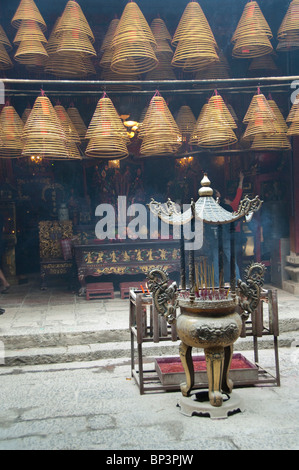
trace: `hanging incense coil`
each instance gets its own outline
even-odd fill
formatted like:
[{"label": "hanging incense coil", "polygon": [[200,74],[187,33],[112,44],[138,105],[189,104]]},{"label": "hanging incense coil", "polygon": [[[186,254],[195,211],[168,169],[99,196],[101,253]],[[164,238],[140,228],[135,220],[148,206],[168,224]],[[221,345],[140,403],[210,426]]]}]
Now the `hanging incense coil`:
[{"label": "hanging incense coil", "polygon": [[57,35],[60,35],[65,32],[70,32],[77,31],[80,35],[87,36],[92,43],[96,42],[95,41],[94,35],[81,8],[77,1],[69,0],[60,19],[56,32]]},{"label": "hanging incense coil", "polygon": [[26,123],[28,118],[32,110],[32,108],[31,107],[27,107],[27,109],[26,107],[22,115],[22,120],[25,125]]},{"label": "hanging incense coil", "polygon": [[191,42],[188,40],[183,40],[178,43],[177,47],[172,60],[172,66],[182,68],[187,72],[197,71],[205,68],[217,61],[219,61],[219,58],[213,43],[209,43],[204,40],[197,40],[195,37]]},{"label": "hanging incense coil", "polygon": [[154,96],[150,103],[143,121],[138,137],[142,139],[141,150],[140,148],[141,155],[147,156],[152,155],[160,155],[174,153],[178,151],[182,144],[182,136],[177,124],[174,119],[163,97],[159,96]]},{"label": "hanging incense coil", "polygon": [[120,20],[118,18],[114,18],[110,23],[107,31],[102,42],[100,49],[100,53],[102,53],[106,51],[107,49],[111,49],[112,45],[112,42],[115,32]]},{"label": "hanging incense coil", "polygon": [[266,54],[266,55],[255,58],[251,61],[251,63],[249,67],[249,70],[258,70],[258,71],[262,70],[267,71],[271,71],[271,73],[278,70],[278,68],[274,60],[273,55],[274,54]]},{"label": "hanging incense coil", "polygon": [[[66,30],[68,31],[63,31],[59,37],[59,43],[56,52],[57,54],[76,53],[93,56],[97,55],[95,50],[89,38],[86,34],[79,32],[76,30],[70,31]],[[62,19],[61,19],[59,25],[60,27]]]},{"label": "hanging incense coil", "polygon": [[110,135],[114,135],[123,139],[125,143],[129,143],[129,138],[127,134],[127,131],[112,102],[110,98],[103,96],[98,102],[85,136],[88,140],[95,136],[97,132],[101,131],[105,134],[106,130]]},{"label": "hanging incense coil", "polygon": [[129,154],[127,147],[122,137],[116,135],[110,134],[107,131],[107,135],[97,135],[91,138],[89,142],[85,153],[87,157],[94,158],[100,158],[107,159],[111,160],[122,159],[126,158]]},{"label": "hanging incense coil", "polygon": [[32,20],[39,24],[42,30],[45,31],[47,28],[46,24],[37,7],[33,0],[21,0],[18,8],[11,22],[12,26],[18,29],[20,27],[23,20]]},{"label": "hanging incense coil", "polygon": [[5,48],[9,50],[12,49],[12,46],[2,26],[0,24],[0,44],[1,44],[6,47]]},{"label": "hanging incense coil", "polygon": [[252,141],[255,136],[260,135],[269,136],[277,133],[277,128],[276,128],[274,120],[269,120],[264,118],[261,113],[257,112],[254,118],[248,122],[247,127],[242,138],[245,141]]},{"label": "hanging incense coil", "polygon": [[87,128],[77,108],[73,106],[70,106],[67,111],[68,114],[79,135],[80,139],[85,139],[86,131],[87,133]]},{"label": "hanging incense coil", "polygon": [[287,124],[288,123],[293,122],[293,121],[298,109],[299,109],[299,97],[298,99],[296,98],[294,102],[286,119]]},{"label": "hanging incense coil", "polygon": [[254,117],[258,114],[261,119],[273,121],[276,120],[275,116],[268,102],[263,94],[256,94],[258,95],[254,95],[251,101],[248,109],[244,117],[243,122],[243,123],[247,123],[252,120],[256,118]]},{"label": "hanging incense coil", "polygon": [[41,42],[33,40],[23,40],[20,44],[15,54],[14,59],[18,62],[25,65],[32,65],[43,66],[48,56],[47,52],[45,48]]},{"label": "hanging incense coil", "polygon": [[0,150],[1,154],[0,153],[1,158],[20,158],[23,146],[21,139],[22,134],[24,125],[23,122],[13,106],[9,105],[4,106],[0,115],[0,121],[2,146]]},{"label": "hanging incense coil", "polygon": [[289,139],[285,133],[277,133],[270,136],[261,135],[257,135],[253,140],[250,148],[257,151],[276,150],[291,150],[291,145]]},{"label": "hanging incense coil", "polygon": [[273,47],[269,39],[266,34],[254,34],[251,36],[245,36],[237,39],[234,45],[232,53],[233,57],[240,58],[253,58],[263,56],[272,52],[273,52]]},{"label": "hanging incense coil", "polygon": [[288,136],[292,136],[299,135],[299,107],[297,103],[295,102],[292,108],[292,116],[288,116],[289,121],[291,117],[291,123],[287,133]]},{"label": "hanging incense coil", "polygon": [[47,40],[41,28],[38,23],[32,20],[23,20],[21,23],[20,27],[18,30],[13,42],[18,45],[23,41],[26,40],[37,41],[46,44]]},{"label": "hanging incense coil", "polygon": [[272,52],[273,48],[270,41],[273,37],[272,32],[260,8],[256,1],[250,1],[245,6],[243,13],[232,38],[231,41],[234,45],[232,53],[233,56],[239,58],[252,58],[262,56]]},{"label": "hanging incense coil", "polygon": [[62,78],[83,78],[89,75],[95,75],[96,71],[94,66],[89,56],[84,57],[74,53],[68,53],[66,54],[54,54],[50,55],[46,61],[45,68],[45,72]]},{"label": "hanging incense coil", "polygon": [[158,59],[158,63],[157,67],[146,74],[145,80],[176,80],[176,76],[173,68],[171,64],[171,58],[169,54],[159,53],[157,51],[156,55]]},{"label": "hanging incense coil", "polygon": [[278,127],[278,132],[284,132],[286,133],[288,129],[288,127],[282,113],[279,108],[277,104],[274,100],[270,99],[268,100],[267,100],[276,118],[276,124]]},{"label": "hanging incense coil", "polygon": [[297,38],[289,38],[281,39],[278,43],[277,47],[277,51],[282,52],[288,52],[295,51],[299,49],[299,34]]},{"label": "hanging incense coil", "polygon": [[60,121],[49,99],[44,96],[39,96],[36,100],[29,116],[23,130],[22,138],[24,145],[22,155],[25,156],[38,155],[43,158],[54,159],[67,159],[69,156],[67,145],[67,139]]},{"label": "hanging incense coil", "polygon": [[68,114],[65,109],[62,105],[56,105],[55,104],[54,109],[60,121],[68,142],[80,143],[82,141],[81,140],[77,131]]},{"label": "hanging incense coil", "polygon": [[230,42],[235,43],[239,39],[243,38],[247,36],[252,38],[255,34],[259,34],[266,35],[271,40],[273,36],[271,29],[264,16],[257,2],[250,0],[245,6],[243,12],[233,36]]},{"label": "hanging incense coil", "polygon": [[172,40],[172,36],[171,36],[165,23],[161,18],[155,18],[151,23],[150,27],[151,27],[152,32],[157,42],[158,41],[166,41],[171,42]]},{"label": "hanging incense coil", "polygon": [[158,60],[152,47],[148,41],[135,41],[134,41],[117,45],[113,50],[113,55],[111,65],[111,70],[117,73],[130,75],[134,75],[148,72],[154,69],[158,64]]},{"label": "hanging incense coil", "polygon": [[12,61],[11,60],[4,45],[0,44],[0,70],[7,70],[13,67]]},{"label": "hanging incense coil", "polygon": [[189,143],[195,145],[206,148],[221,147],[234,144],[238,141],[233,129],[237,126],[226,106],[219,94],[215,96],[211,97],[209,101],[202,109],[195,126]]},{"label": "hanging incense coil", "polygon": [[216,52],[218,53],[219,60],[212,63],[207,67],[200,70],[196,72],[195,78],[196,80],[213,79],[226,79],[230,78],[230,68],[227,59],[221,50]]},{"label": "hanging incense coil", "polygon": [[299,0],[292,0],[280,26],[277,34],[277,38],[283,40],[287,38],[290,39],[295,38],[293,39],[298,39],[299,31]]},{"label": "hanging incense coil", "polygon": [[146,20],[138,5],[134,2],[129,2],[124,9],[121,17],[114,34],[112,42],[112,48],[122,45],[124,43],[129,43],[143,41],[149,43],[154,49],[156,46],[156,41],[153,34],[151,29]]},{"label": "hanging incense coil", "polygon": [[194,1],[190,1],[187,5],[180,20],[172,40],[173,45],[177,46],[179,42],[184,41],[203,40],[212,43],[216,48],[217,44],[214,35],[200,5]]},{"label": "hanging incense coil", "polygon": [[196,119],[190,107],[186,105],[182,105],[179,110],[176,118],[176,122],[181,133],[183,142],[189,142],[189,140],[193,132],[196,123]]},{"label": "hanging incense coil", "polygon": [[[142,128],[139,129],[138,138],[143,139],[147,133],[154,133],[155,129],[158,133],[168,132],[176,137],[175,142],[182,142],[181,134],[179,130],[178,126],[165,101],[163,97],[156,94],[151,100],[146,112],[146,113],[142,122]],[[155,124],[155,119],[156,121],[156,127]]]}]

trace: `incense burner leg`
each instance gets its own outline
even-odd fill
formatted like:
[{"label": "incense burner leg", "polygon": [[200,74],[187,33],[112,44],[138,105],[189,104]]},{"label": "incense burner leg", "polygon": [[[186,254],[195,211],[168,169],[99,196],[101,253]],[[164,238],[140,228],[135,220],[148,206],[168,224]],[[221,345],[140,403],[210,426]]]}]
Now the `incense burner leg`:
[{"label": "incense burner leg", "polygon": [[233,353],[233,345],[230,345],[224,348],[224,363],[223,374],[222,385],[222,389],[224,392],[231,393],[233,389],[233,382],[229,377],[230,366],[231,364]]},{"label": "incense burner leg", "polygon": [[208,348],[204,350],[206,359],[207,371],[209,387],[209,399],[212,406],[218,407],[222,406],[223,400],[221,389],[223,372],[224,362],[224,349],[225,348],[222,347]]},{"label": "incense burner leg", "polygon": [[184,397],[185,396],[189,396],[191,390],[194,385],[194,367],[192,357],[192,347],[182,342],[179,349],[181,361],[184,368],[186,379],[186,383],[182,383],[181,386],[181,391]]}]

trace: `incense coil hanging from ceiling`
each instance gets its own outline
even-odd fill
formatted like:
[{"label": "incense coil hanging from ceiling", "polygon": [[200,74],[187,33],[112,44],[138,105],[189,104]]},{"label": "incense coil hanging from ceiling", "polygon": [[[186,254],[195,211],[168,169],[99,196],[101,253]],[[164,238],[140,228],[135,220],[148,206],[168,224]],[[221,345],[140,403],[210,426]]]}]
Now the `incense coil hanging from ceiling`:
[{"label": "incense coil hanging from ceiling", "polygon": [[48,57],[47,51],[42,43],[34,40],[26,39],[21,42],[13,58],[18,62],[24,65],[40,66],[44,66]]},{"label": "incense coil hanging from ceiling", "polygon": [[234,130],[237,126],[232,116],[224,102],[221,96],[217,94],[217,95],[211,97],[202,109],[195,126],[190,140],[190,144],[206,148],[215,148],[235,144],[238,140],[234,132]]},{"label": "incense coil hanging from ceiling", "polygon": [[87,157],[96,158],[121,159],[126,158],[129,154],[127,147],[129,139],[127,132],[110,98],[103,96],[98,102],[96,109],[87,130],[86,137],[89,140],[87,148],[85,153]]},{"label": "incense coil hanging from ceiling", "polygon": [[22,134],[23,130],[24,124],[14,107],[8,104],[4,106],[1,112],[0,117],[1,134],[2,144],[3,144],[0,150],[0,158],[17,158],[21,157],[22,147],[23,147],[21,139]]},{"label": "incense coil hanging from ceiling", "polygon": [[234,45],[232,53],[233,56],[239,58],[253,58],[268,54],[273,51],[273,47],[270,41],[273,37],[272,32],[257,2],[255,1],[251,1],[246,4],[238,24],[231,41]]},{"label": "incense coil hanging from ceiling", "polygon": [[71,32],[76,31],[89,38],[90,42],[94,43],[95,41],[94,35],[80,6],[77,2],[73,0],[69,0],[62,14],[58,26],[57,24],[56,34],[59,35],[66,32]]},{"label": "incense coil hanging from ceiling", "polygon": [[189,105],[184,105],[182,106],[181,106],[176,117],[176,122],[181,133],[183,142],[189,142],[191,136],[193,132],[194,128],[196,124],[196,119]]},{"label": "incense coil hanging from ceiling", "polygon": [[219,61],[219,59],[217,51],[218,47],[210,26],[200,6],[197,2],[189,2],[185,9],[183,14],[180,20],[172,40],[172,43],[176,48],[172,61],[172,65],[176,67],[182,68],[187,72],[197,71],[205,68],[209,66],[213,63]]},{"label": "incense coil hanging from ceiling", "polygon": [[182,144],[182,136],[177,124],[174,119],[163,97],[159,96],[154,96],[150,103],[145,116],[138,136],[142,141],[140,150],[141,156],[160,155],[171,154],[178,151]]},{"label": "incense coil hanging from ceiling", "polygon": [[87,128],[83,119],[81,116],[79,111],[75,106],[71,105],[67,110],[67,112],[71,120],[77,131],[79,136],[81,140],[85,139],[86,131],[87,133]]},{"label": "incense coil hanging from ceiling", "polygon": [[42,43],[45,44],[48,42],[41,28],[38,23],[32,20],[22,20],[21,24],[16,34],[13,42],[17,45],[21,43],[22,41],[27,40],[37,41]]},{"label": "incense coil hanging from ceiling", "polygon": [[277,37],[279,41],[277,48],[277,50],[281,51],[285,51],[296,50],[299,48],[299,0],[292,0],[285,15],[277,33]]},{"label": "incense coil hanging from ceiling", "polygon": [[25,156],[39,155],[43,158],[54,159],[67,159],[69,156],[67,145],[67,139],[60,121],[49,99],[44,96],[39,96],[36,100],[29,116],[23,130],[22,138],[24,145],[22,155]]},{"label": "incense coil hanging from ceiling", "polygon": [[135,2],[129,2],[126,6],[115,31],[112,42],[113,54],[111,64],[112,71],[123,74],[134,75],[141,73],[145,73],[155,68],[158,64],[158,60],[155,54],[156,42],[152,32],[147,22],[138,6]]},{"label": "incense coil hanging from ceiling", "polygon": [[20,26],[23,20],[30,20],[34,21],[39,24],[42,30],[45,31],[47,28],[45,21],[41,15],[39,10],[33,0],[21,0],[21,1],[11,21],[12,26],[18,29]]},{"label": "incense coil hanging from ceiling", "polygon": [[13,67],[13,64],[10,58],[4,45],[0,43],[0,70],[5,70],[9,69]]},{"label": "incense coil hanging from ceiling", "polygon": [[12,48],[12,46],[9,39],[8,38],[2,26],[0,24],[0,44],[2,44],[6,49],[11,50]]}]

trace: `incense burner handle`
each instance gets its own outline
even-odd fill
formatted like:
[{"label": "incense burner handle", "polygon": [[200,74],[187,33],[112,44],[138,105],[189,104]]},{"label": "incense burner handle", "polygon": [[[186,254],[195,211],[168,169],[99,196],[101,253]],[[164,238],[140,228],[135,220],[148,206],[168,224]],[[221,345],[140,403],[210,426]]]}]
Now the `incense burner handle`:
[{"label": "incense burner handle", "polygon": [[262,288],[264,282],[265,266],[261,263],[252,263],[247,269],[245,273],[245,282],[239,279],[237,283],[237,293],[240,307],[242,312],[240,316],[246,320],[255,310],[258,306],[260,301]]},{"label": "incense burner handle", "polygon": [[147,273],[148,283],[148,288],[152,294],[155,307],[159,314],[165,317],[168,323],[171,324],[175,323],[176,319],[176,309],[178,304],[177,297],[177,286],[175,282],[169,285],[169,278],[167,272],[160,268],[156,268]]}]

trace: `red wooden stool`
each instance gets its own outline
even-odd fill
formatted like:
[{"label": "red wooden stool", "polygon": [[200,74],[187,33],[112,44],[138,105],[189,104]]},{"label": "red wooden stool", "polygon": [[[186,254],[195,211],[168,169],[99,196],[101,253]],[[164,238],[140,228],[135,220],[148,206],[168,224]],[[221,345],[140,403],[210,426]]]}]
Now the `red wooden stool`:
[{"label": "red wooden stool", "polygon": [[98,283],[93,283],[87,284],[86,289],[86,300],[107,298],[114,299],[114,290],[113,283],[107,283],[102,282]]}]

